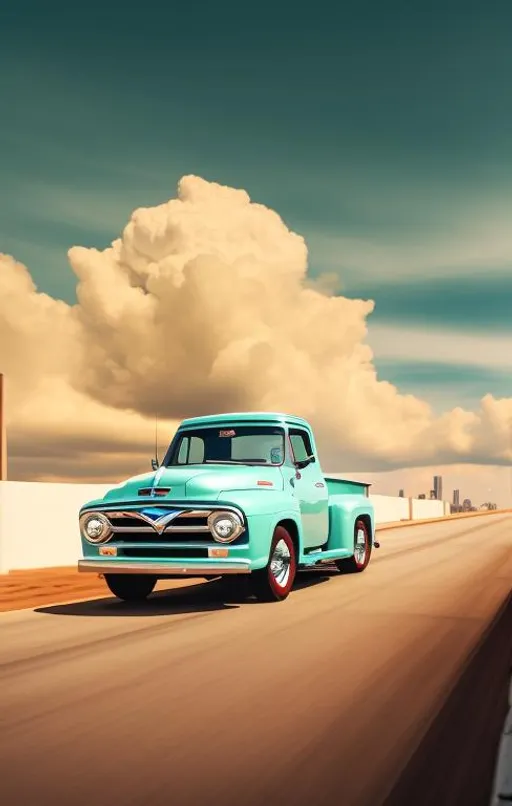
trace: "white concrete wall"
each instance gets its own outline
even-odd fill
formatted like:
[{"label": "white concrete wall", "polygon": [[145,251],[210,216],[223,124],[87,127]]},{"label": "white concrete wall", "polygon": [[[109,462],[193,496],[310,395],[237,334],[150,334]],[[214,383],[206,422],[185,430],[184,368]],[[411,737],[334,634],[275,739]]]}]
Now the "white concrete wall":
[{"label": "white concrete wall", "polygon": [[377,524],[392,522],[403,520],[409,520],[409,498],[403,498],[380,495],[374,495],[370,494],[370,499],[374,506],[375,510],[375,519]]},{"label": "white concrete wall", "polygon": [[425,499],[412,499],[412,520],[435,518],[444,516],[444,501]]},{"label": "white concrete wall", "polygon": [[67,566],[74,566],[81,553],[78,523],[78,513],[80,506],[90,500],[102,497],[113,484],[68,484],[6,481],[0,483],[0,573],[15,569]]},{"label": "white concrete wall", "polygon": [[[68,484],[6,481],[0,483],[0,573],[15,569],[67,566],[74,566],[81,554],[78,524],[78,513],[80,506],[90,500],[102,497],[113,484]],[[409,519],[410,499],[378,495],[369,495],[375,508],[376,523],[380,524]],[[446,502],[412,499],[412,511],[414,519],[437,517],[444,515]]]}]

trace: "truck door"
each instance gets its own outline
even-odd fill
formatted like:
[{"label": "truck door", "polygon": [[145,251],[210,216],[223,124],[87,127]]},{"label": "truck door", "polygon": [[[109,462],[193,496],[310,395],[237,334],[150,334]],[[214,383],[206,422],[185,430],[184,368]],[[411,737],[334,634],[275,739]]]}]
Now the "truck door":
[{"label": "truck door", "polygon": [[[296,469],[291,478],[293,491],[299,502],[300,507],[303,531],[304,548],[320,547],[327,542],[329,530],[328,493],[326,483],[316,456],[315,461],[311,462],[304,468]],[[307,431],[301,428],[289,428],[289,438],[292,456],[292,461],[302,461],[312,454],[311,440]]]}]

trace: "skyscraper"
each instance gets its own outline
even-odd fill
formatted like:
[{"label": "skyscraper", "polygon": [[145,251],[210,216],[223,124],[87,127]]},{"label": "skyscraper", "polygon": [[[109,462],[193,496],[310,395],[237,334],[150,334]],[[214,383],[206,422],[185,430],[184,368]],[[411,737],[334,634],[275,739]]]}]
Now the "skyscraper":
[{"label": "skyscraper", "polygon": [[454,508],[458,509],[460,505],[460,492],[458,489],[453,491],[453,504]]},{"label": "skyscraper", "polygon": [[434,482],[434,488],[435,498],[438,500],[442,500],[442,478],[443,477],[435,475],[433,480]]}]

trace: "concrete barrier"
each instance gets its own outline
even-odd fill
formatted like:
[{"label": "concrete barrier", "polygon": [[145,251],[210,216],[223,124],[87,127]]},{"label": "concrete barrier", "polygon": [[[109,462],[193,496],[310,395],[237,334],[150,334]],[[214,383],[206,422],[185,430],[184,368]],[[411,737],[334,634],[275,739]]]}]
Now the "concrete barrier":
[{"label": "concrete barrier", "polygon": [[75,564],[81,550],[77,518],[78,509],[86,501],[101,497],[113,484],[71,484],[5,481],[0,483],[0,572],[21,569],[67,566]]},{"label": "concrete barrier", "polygon": [[503,727],[503,729],[498,748],[490,806],[502,806],[503,803],[512,801],[512,677],[509,684],[508,710]]},{"label": "concrete barrier", "polygon": [[406,498],[393,497],[381,495],[374,495],[370,494],[370,498],[375,508],[375,513],[376,523],[394,522],[398,521],[411,519],[410,508],[410,499]]},{"label": "concrete barrier", "polygon": [[436,517],[442,517],[445,513],[445,501],[424,499],[411,499],[412,509],[411,519],[415,520]]},{"label": "concrete barrier", "polygon": [[[77,514],[81,505],[90,500],[102,497],[114,484],[72,484],[33,482],[0,481],[0,574],[13,570],[74,566],[81,553]],[[375,508],[376,524],[381,524],[429,518],[437,518],[445,514],[447,502],[403,498],[378,495],[369,495]]]}]

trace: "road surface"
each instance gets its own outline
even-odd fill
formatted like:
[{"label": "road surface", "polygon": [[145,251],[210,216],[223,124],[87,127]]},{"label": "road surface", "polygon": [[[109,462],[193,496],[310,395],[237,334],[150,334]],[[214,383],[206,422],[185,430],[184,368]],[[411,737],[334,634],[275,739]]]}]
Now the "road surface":
[{"label": "road surface", "polygon": [[[507,604],[512,578],[512,516],[495,515],[483,518],[409,527],[381,533],[381,545],[364,574],[348,576],[322,571],[303,574],[289,600],[274,605],[225,600],[218,582],[177,582],[178,588],[157,594],[149,604],[133,608],[113,599],[0,615],[0,801],[1,805],[108,806],[261,806],[309,806],[486,805],[497,744],[505,712],[512,636],[511,609]],[[501,608],[501,618],[474,659],[467,660]]]}]

